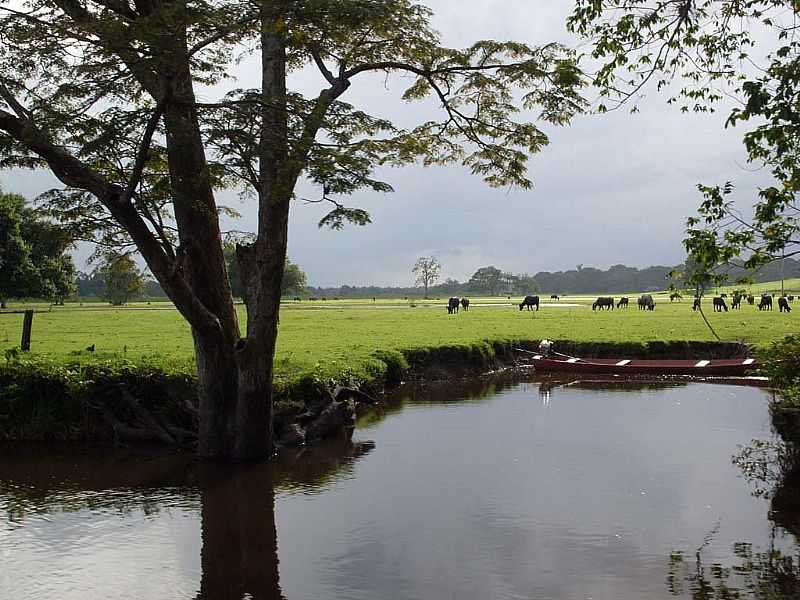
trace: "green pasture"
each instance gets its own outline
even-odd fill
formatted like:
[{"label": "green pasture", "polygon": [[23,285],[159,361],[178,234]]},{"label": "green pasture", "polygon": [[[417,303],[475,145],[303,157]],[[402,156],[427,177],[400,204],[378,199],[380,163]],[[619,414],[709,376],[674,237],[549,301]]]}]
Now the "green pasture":
[{"label": "green pasture", "polygon": [[[638,311],[635,294],[631,294],[631,307],[612,311],[591,311],[591,304],[596,296],[567,296],[556,302],[541,294],[543,306],[538,312],[520,311],[514,303],[521,298],[473,298],[469,312],[448,316],[444,300],[366,300],[286,301],[282,307],[276,369],[278,377],[291,378],[310,371],[324,377],[367,374],[371,357],[379,351],[473,344],[485,340],[535,340],[543,338],[597,342],[710,341],[714,339],[699,314],[691,310],[691,298],[671,303],[665,293],[656,294],[656,311]],[[118,308],[99,304],[80,306],[71,303],[63,307],[11,304],[10,311],[31,307],[36,310],[33,326],[32,352],[59,360],[85,362],[106,358],[127,358],[134,361],[147,360],[191,369],[192,346],[189,328],[170,303],[140,303]],[[757,310],[756,306],[743,305],[742,310],[717,313],[711,311],[710,297],[704,300],[705,314],[723,341],[742,341],[762,346],[800,330],[800,300],[791,314]],[[0,351],[18,346],[21,334],[22,313],[0,312]],[[244,306],[238,308],[243,327],[245,319]],[[95,354],[85,350],[94,344]]]}]

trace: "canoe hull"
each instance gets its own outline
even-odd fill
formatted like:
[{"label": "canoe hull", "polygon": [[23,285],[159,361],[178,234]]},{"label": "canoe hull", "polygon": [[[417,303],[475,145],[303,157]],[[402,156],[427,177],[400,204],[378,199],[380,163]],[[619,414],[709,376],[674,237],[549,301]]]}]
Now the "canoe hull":
[{"label": "canoe hull", "polygon": [[608,359],[591,359],[547,357],[540,355],[533,355],[530,362],[537,371],[544,372],[584,373],[589,374],[646,375],[685,375],[708,376],[743,376],[757,369],[757,362],[753,359],[670,360]]}]

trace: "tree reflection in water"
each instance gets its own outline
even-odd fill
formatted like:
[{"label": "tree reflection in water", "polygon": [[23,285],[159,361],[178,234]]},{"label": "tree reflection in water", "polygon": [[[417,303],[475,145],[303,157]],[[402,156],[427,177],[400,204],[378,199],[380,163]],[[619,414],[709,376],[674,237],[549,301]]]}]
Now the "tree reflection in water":
[{"label": "tree reflection in water", "polygon": [[667,579],[668,590],[675,596],[690,597],[695,600],[797,600],[800,596],[800,548],[797,543],[800,538],[800,453],[794,444],[774,441],[753,440],[750,444],[741,447],[732,460],[741,470],[745,478],[753,487],[753,495],[770,499],[770,519],[773,525],[768,549],[762,551],[745,542],[736,543],[732,550],[738,561],[729,567],[718,563],[706,564],[704,553],[716,533],[718,526],[714,527],[693,555],[682,551],[675,551],[670,555]]},{"label": "tree reflection in water", "polygon": [[158,514],[166,494],[180,498],[181,505],[194,508],[199,498],[202,541],[200,553],[202,571],[197,600],[284,600],[279,581],[275,509],[275,488],[317,489],[351,473],[356,460],[375,448],[372,442],[353,443],[348,440],[337,441],[288,453],[275,462],[236,466],[197,463],[193,457],[96,452],[68,445],[58,451],[52,446],[9,445],[0,451],[0,491],[9,522],[22,522],[33,512],[40,514],[103,508],[126,514],[137,508],[147,514]]}]

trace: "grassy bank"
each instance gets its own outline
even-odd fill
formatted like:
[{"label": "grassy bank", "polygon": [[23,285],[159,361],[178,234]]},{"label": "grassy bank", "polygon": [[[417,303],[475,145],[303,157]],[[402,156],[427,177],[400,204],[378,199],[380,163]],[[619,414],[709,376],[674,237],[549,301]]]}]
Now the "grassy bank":
[{"label": "grassy bank", "polygon": [[[635,307],[611,311],[592,311],[590,297],[567,297],[558,302],[548,303],[538,312],[519,311],[507,298],[474,299],[470,312],[448,316],[441,301],[340,301],[287,303],[282,309],[276,364],[277,381],[285,383],[310,374],[320,378],[371,377],[382,366],[375,361],[376,353],[421,350],[442,347],[472,347],[486,341],[505,342],[543,338],[602,343],[641,343],[671,341],[710,341],[714,339],[698,313],[692,312],[690,301],[674,302],[659,298],[655,312],[640,311]],[[57,307],[35,314],[32,353],[62,364],[86,364],[113,359],[162,365],[166,371],[192,372],[192,348],[189,328],[171,305],[165,303],[114,308],[102,305]],[[707,316],[722,339],[762,346],[800,330],[800,309],[787,315],[744,306],[742,310],[714,314],[707,305]],[[0,350],[8,350],[19,344],[22,314],[0,314]],[[244,323],[244,309],[240,306],[240,319]],[[85,350],[94,345],[95,353]]]}]

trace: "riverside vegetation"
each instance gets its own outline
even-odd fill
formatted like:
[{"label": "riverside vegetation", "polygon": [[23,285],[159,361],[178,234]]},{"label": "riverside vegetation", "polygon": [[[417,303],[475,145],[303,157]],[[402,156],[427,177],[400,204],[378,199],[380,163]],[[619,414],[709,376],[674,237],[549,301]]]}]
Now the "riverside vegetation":
[{"label": "riverside vegetation", "polygon": [[[409,370],[424,371],[435,377],[484,370],[510,360],[513,347],[546,338],[582,344],[581,352],[643,355],[660,346],[660,352],[692,352],[681,344],[713,341],[713,336],[699,315],[691,311],[691,300],[670,303],[666,294],[656,295],[656,311],[639,311],[634,308],[597,312],[590,309],[594,296],[572,296],[547,304],[537,313],[519,312],[512,298],[474,298],[469,313],[448,316],[442,300],[339,300],[287,302],[283,305],[275,366],[276,415],[299,414],[306,404],[341,385],[378,389],[401,380]],[[0,313],[0,348],[7,358],[0,367],[0,437],[82,439],[86,434],[86,407],[112,404],[116,413],[130,414],[136,408],[119,395],[140,399],[149,410],[169,412],[162,417],[177,429],[179,438],[193,428],[193,415],[184,409],[193,397],[195,376],[190,329],[169,303],[143,303],[120,307],[92,304],[51,307],[35,305],[32,352],[23,354],[17,351],[23,315],[16,313]],[[706,315],[722,339],[762,348],[799,330],[800,310],[787,314],[762,311],[746,305],[739,311]],[[239,319],[245,321],[245,311],[239,306]]]}]

